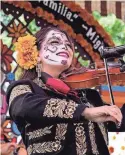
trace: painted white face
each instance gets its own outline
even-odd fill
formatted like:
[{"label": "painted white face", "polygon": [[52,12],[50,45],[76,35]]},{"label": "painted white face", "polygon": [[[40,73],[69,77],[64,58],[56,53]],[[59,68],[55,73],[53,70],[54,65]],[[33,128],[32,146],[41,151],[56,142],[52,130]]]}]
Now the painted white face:
[{"label": "painted white face", "polygon": [[42,62],[42,63],[44,66],[47,65],[59,66],[64,68],[63,70],[67,69],[71,65],[73,57],[73,48],[66,35],[63,33],[57,30],[58,31],[54,30],[52,30],[48,32],[41,46],[40,53],[40,58]]}]

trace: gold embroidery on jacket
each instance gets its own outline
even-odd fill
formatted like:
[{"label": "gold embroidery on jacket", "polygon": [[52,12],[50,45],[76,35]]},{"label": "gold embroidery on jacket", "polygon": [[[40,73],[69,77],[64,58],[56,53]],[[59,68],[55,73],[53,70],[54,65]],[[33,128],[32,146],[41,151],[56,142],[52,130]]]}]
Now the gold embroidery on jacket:
[{"label": "gold embroidery on jacket", "polygon": [[90,120],[88,124],[89,130],[89,134],[91,143],[92,149],[93,154],[98,155],[99,153],[97,149],[97,146],[95,140],[95,136],[94,125]]},{"label": "gold embroidery on jacket", "polygon": [[57,124],[56,130],[56,134],[55,139],[61,140],[65,140],[65,135],[67,131],[67,125],[69,124],[60,123],[62,124]]},{"label": "gold embroidery on jacket", "polygon": [[52,99],[48,100],[48,102],[46,106],[44,111],[43,116],[52,117],[58,117],[56,116],[63,118],[73,118],[74,111],[75,111],[77,106],[79,105],[77,104],[73,101],[72,100],[68,101],[67,101],[64,99],[58,99],[50,98]]},{"label": "gold embroidery on jacket", "polygon": [[98,123],[98,125],[100,129],[106,143],[108,146],[108,138],[106,129],[103,123]]},{"label": "gold embroidery on jacket", "polygon": [[61,142],[57,140],[57,141],[52,142],[51,140],[50,142],[36,143],[34,144],[29,146],[27,149],[28,155],[38,153],[45,153],[50,152],[57,151],[61,149],[61,145],[60,144]]},{"label": "gold embroidery on jacket", "polygon": [[32,81],[35,83],[40,87],[44,88],[42,89],[46,89],[50,90],[50,88],[49,88],[45,85],[41,79],[36,78]]},{"label": "gold embroidery on jacket", "polygon": [[33,150],[32,145],[29,145],[27,149],[27,151],[28,155],[31,155]]},{"label": "gold embroidery on jacket", "polygon": [[[55,152],[60,150],[62,146],[61,144],[61,140],[65,140],[65,136],[67,129],[67,125],[69,124],[65,124],[64,123],[60,124],[57,124],[56,131],[55,141],[52,141],[40,143],[36,143],[32,145],[30,145],[27,149],[28,155],[36,153],[43,153],[52,152],[56,151]],[[35,135],[35,137],[32,135],[32,138],[37,138],[36,137]],[[53,128],[51,127],[53,126],[49,127],[49,129]],[[35,132],[34,130],[34,133],[31,133],[34,134]],[[47,131],[46,129],[45,133]]]},{"label": "gold embroidery on jacket", "polygon": [[81,123],[77,123],[77,125],[75,129],[76,144],[76,147],[77,155],[85,155],[87,151],[86,137],[85,134],[84,128],[85,127],[81,126]]},{"label": "gold embroidery on jacket", "polygon": [[54,126],[49,126],[51,127],[46,127],[42,129],[42,128],[34,131],[32,132],[27,133],[28,136],[29,134],[29,140],[32,139],[39,138],[37,137],[42,137],[43,136],[51,133],[51,130],[50,129]]},{"label": "gold embroidery on jacket", "polygon": [[28,92],[32,92],[32,91],[29,85],[19,85],[15,86],[12,90],[12,91],[10,95],[9,104],[11,104],[12,100],[16,97],[20,95],[24,94]]}]

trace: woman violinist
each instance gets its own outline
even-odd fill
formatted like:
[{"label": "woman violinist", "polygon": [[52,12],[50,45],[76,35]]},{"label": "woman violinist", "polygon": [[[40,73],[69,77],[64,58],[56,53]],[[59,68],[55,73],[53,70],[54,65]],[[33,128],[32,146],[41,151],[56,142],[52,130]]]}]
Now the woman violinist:
[{"label": "woman violinist", "polygon": [[[16,45],[16,49],[19,55],[18,58],[18,62],[21,67],[26,69],[26,70],[21,80],[16,81],[9,86],[7,94],[7,101],[10,107],[9,111],[11,117],[16,124],[18,128],[21,133],[24,143],[27,149],[28,155],[75,155],[109,155],[107,146],[108,142],[107,133],[107,129],[114,131],[125,131],[125,123],[121,120],[125,120],[125,116],[122,116],[123,111],[125,111],[125,106],[123,106],[121,110],[115,106],[108,106],[104,104],[100,96],[96,90],[88,89],[81,89],[73,90],[66,84],[62,81],[60,79],[61,74],[65,72],[68,68],[69,69],[72,63],[74,52],[74,46],[72,41],[70,37],[64,32],[57,28],[51,26],[42,29],[38,32],[36,36],[37,42],[37,48],[39,52],[37,53],[36,47],[33,43],[33,38],[29,38],[32,36],[23,37],[18,39],[18,43]],[[121,124],[121,128],[117,129],[115,124],[119,122],[123,122]],[[38,59],[35,59],[37,56],[38,53]]]}]

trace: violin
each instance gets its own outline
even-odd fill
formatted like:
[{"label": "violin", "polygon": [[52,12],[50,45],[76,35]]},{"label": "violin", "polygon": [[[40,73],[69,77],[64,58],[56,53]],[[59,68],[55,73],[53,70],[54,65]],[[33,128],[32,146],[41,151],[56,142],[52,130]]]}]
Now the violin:
[{"label": "violin", "polygon": [[[70,87],[75,89],[76,88],[89,88],[97,86],[104,84],[108,83],[107,82],[105,71],[105,68],[102,68],[98,69],[89,69],[86,71],[85,72],[72,75],[67,76],[63,81],[69,85]],[[109,69],[108,69],[111,82],[112,82],[112,85],[121,84],[122,86],[124,82],[125,84],[125,72],[120,72],[120,69],[116,67],[109,67]]]},{"label": "violin", "polygon": [[[109,92],[110,93],[111,105],[115,105],[115,103],[111,86],[111,82],[113,84],[117,84],[119,82],[125,83],[125,72],[122,71],[125,71],[125,64],[123,64],[122,69],[119,68],[121,66],[120,64],[118,68],[116,67],[109,67],[108,69],[108,63],[106,58],[108,58],[110,54],[110,57],[114,56],[114,52],[118,57],[121,56],[123,54],[125,54],[125,45],[123,46],[114,48],[109,50],[104,50],[103,48],[103,57],[105,68],[100,69],[96,69],[92,70],[90,69],[85,71],[85,72],[78,74],[66,76],[65,80],[63,81],[66,83],[72,88],[89,88],[97,86],[104,84],[108,82]],[[118,122],[116,126],[118,127],[116,128],[120,128],[121,124],[121,122]],[[107,56],[107,57],[104,56],[108,55]]]},{"label": "violin", "polygon": [[[120,46],[108,48],[104,48],[101,55],[104,59],[104,62],[105,68],[95,69],[89,69],[85,71],[83,67],[83,73],[79,72],[77,68],[78,73],[77,71],[78,74],[70,75],[66,76],[64,82],[68,84],[71,88],[89,88],[97,86],[108,83],[108,84],[110,88],[110,94],[111,92],[111,87],[110,82],[112,82],[112,84],[116,84],[120,82],[120,84],[125,82],[125,72],[122,71],[125,71],[125,64],[124,62],[120,60],[120,63],[122,64],[118,64],[118,66],[113,67],[109,67],[109,69],[108,70],[108,66],[106,58],[117,57],[121,57],[121,55],[125,54],[125,45]],[[122,68],[120,70],[121,65],[123,65]]]}]

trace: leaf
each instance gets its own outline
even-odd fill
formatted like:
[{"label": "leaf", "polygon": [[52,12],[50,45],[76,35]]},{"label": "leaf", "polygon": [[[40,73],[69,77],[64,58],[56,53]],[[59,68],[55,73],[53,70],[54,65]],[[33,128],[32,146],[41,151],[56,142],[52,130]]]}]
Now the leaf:
[{"label": "leaf", "polygon": [[100,13],[97,11],[93,11],[92,14],[96,20],[99,20],[101,17]]},{"label": "leaf", "polygon": [[82,66],[87,67],[89,66],[90,62],[90,60],[82,60],[84,59],[80,56],[78,60],[78,61]]},{"label": "leaf", "polygon": [[125,44],[125,24],[121,19],[115,18],[117,17],[113,14],[109,14],[106,16],[102,16],[100,15],[98,19],[98,17],[99,13],[97,12],[93,12],[93,15],[95,18],[100,24],[101,25],[102,25],[106,32],[108,32],[109,35],[111,35],[111,37],[116,46],[123,45]]}]

